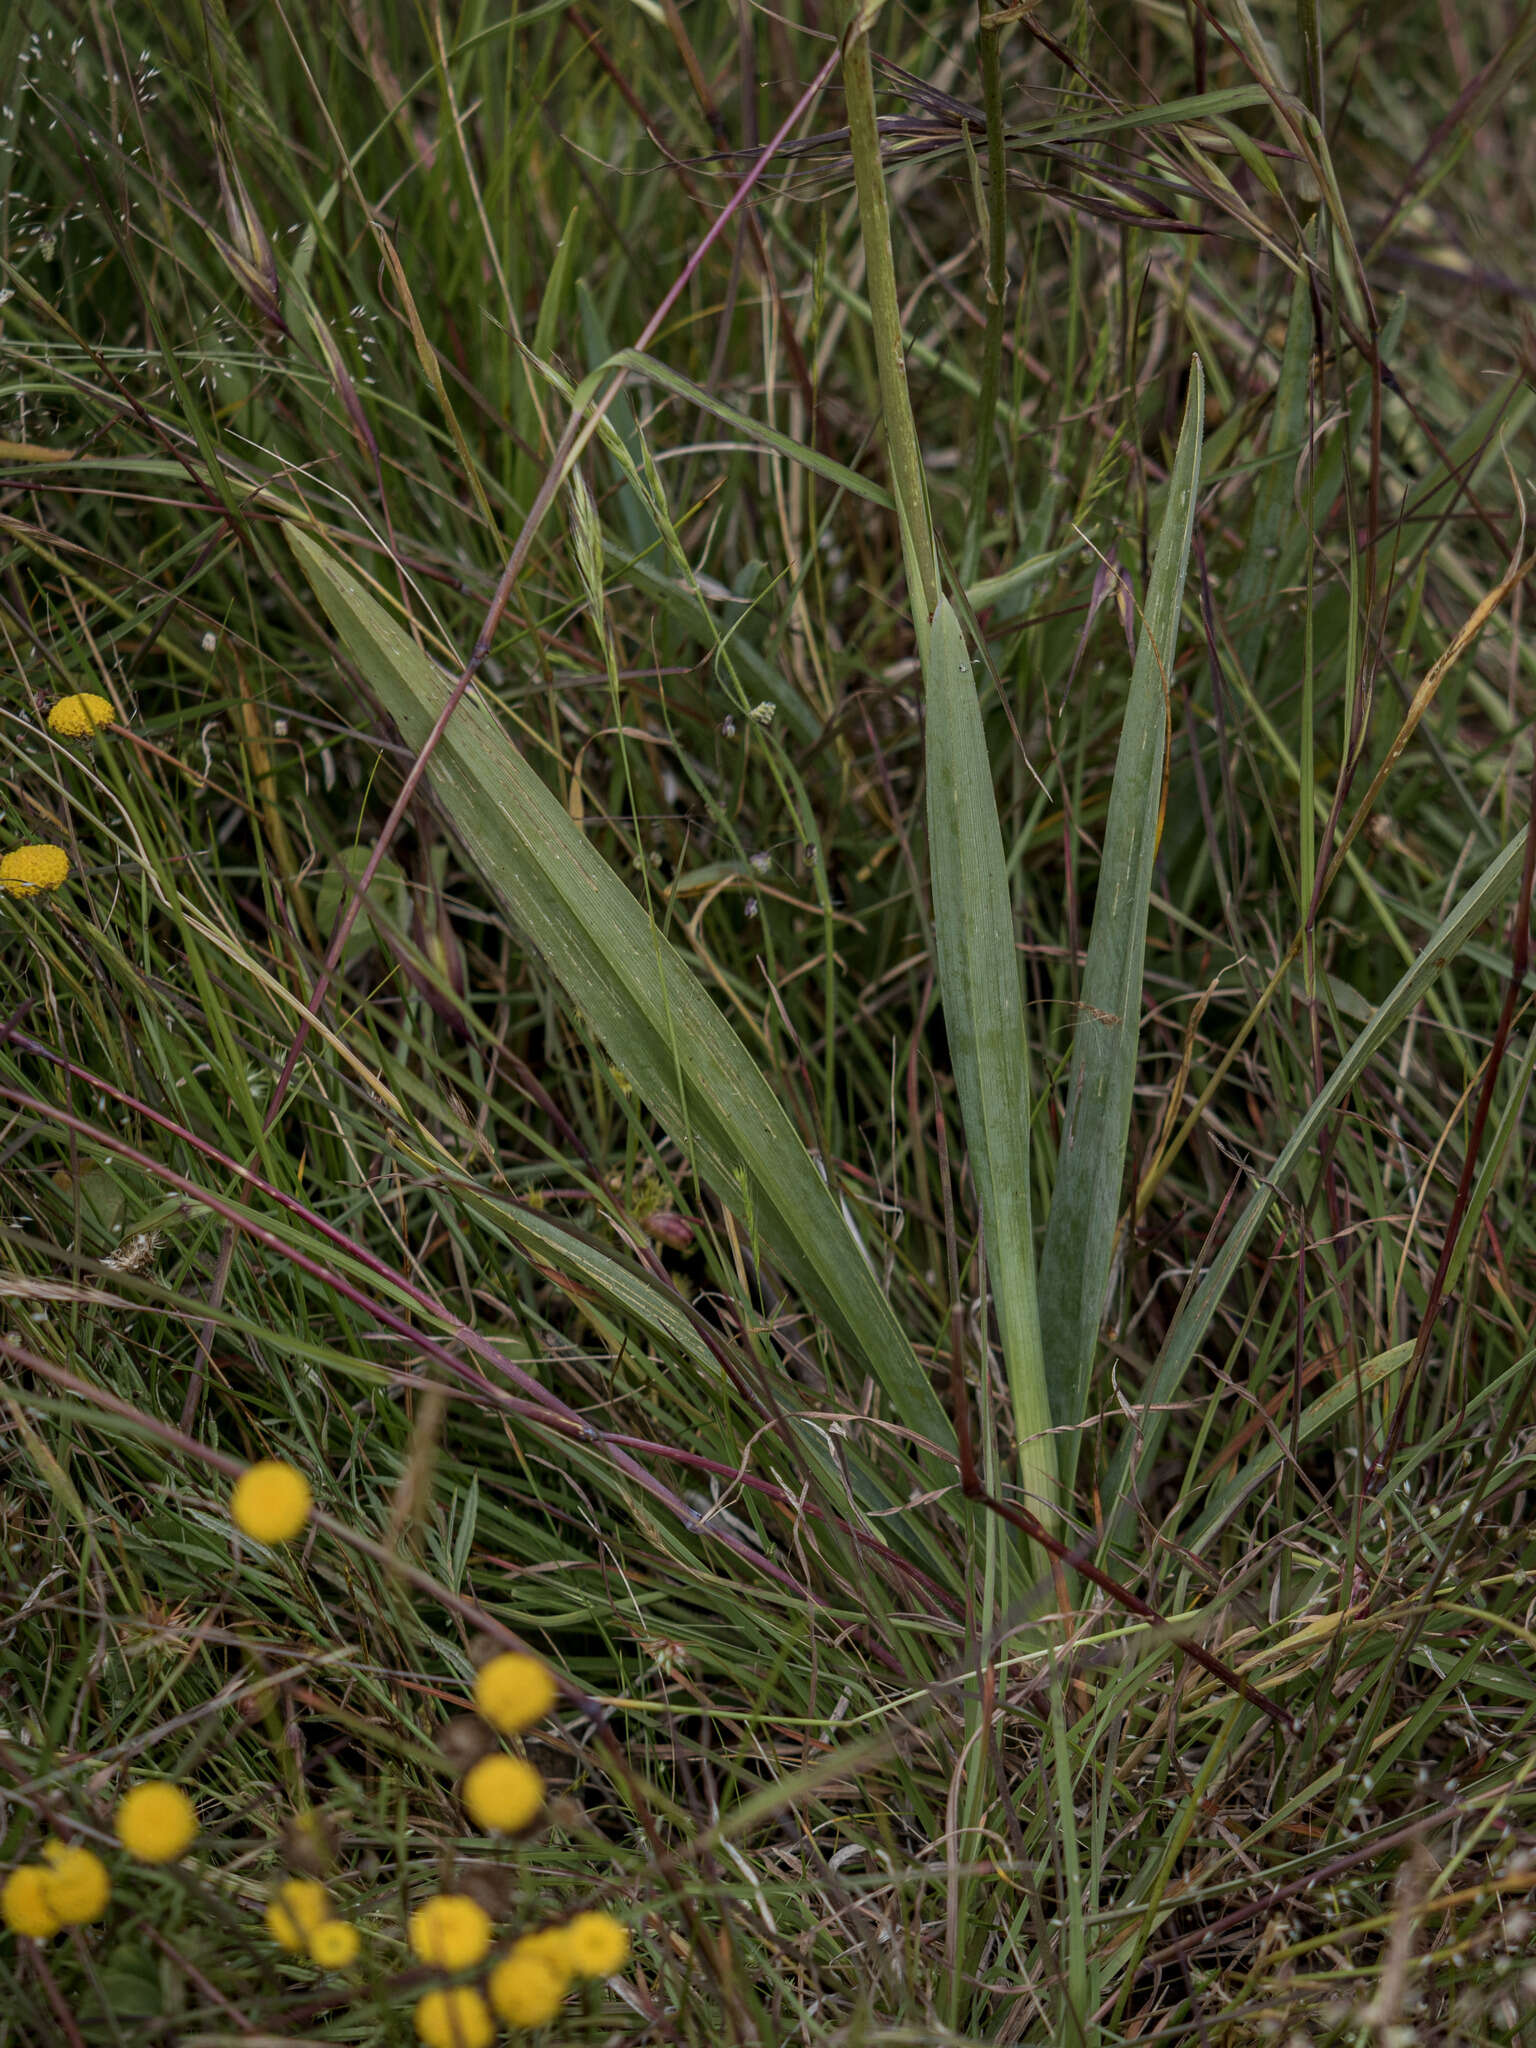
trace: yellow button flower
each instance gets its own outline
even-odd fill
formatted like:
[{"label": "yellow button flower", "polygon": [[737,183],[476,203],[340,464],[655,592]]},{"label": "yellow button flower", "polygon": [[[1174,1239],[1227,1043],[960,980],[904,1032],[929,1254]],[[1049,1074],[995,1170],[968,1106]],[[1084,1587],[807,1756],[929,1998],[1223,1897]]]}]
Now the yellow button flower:
[{"label": "yellow button flower", "polygon": [[487,1984],[490,2000],[497,2014],[511,2027],[535,2027],[547,2024],[559,2010],[568,1980],[549,1955],[525,1941],[519,1943],[492,1969]]},{"label": "yellow button flower", "polygon": [[428,1900],[410,1916],[407,1932],[411,1948],[420,1961],[451,1972],[475,1966],[485,1957],[491,1943],[492,1927],[489,1916],[476,1900],[464,1894],[442,1894]]},{"label": "yellow button flower", "polygon": [[306,1477],[293,1466],[278,1460],[264,1460],[251,1465],[235,1484],[230,1501],[230,1513],[238,1528],[247,1536],[270,1546],[290,1541],[304,1530],[312,1508],[312,1493]]},{"label": "yellow button flower", "polygon": [[535,1658],[511,1652],[494,1656],[479,1671],[474,1682],[474,1704],[482,1717],[504,1734],[522,1733],[550,1712],[557,1698],[555,1683],[547,1667]]},{"label": "yellow button flower", "polygon": [[574,1973],[582,1977],[598,1978],[613,1975],[628,1958],[630,1947],[629,1935],[623,1924],[608,1912],[595,1910],[578,1913],[564,1928],[566,1956]]},{"label": "yellow button flower", "polygon": [[0,891],[12,895],[26,895],[58,889],[68,877],[70,870],[69,856],[64,849],[50,844],[34,844],[16,848],[0,857]]},{"label": "yellow button flower", "polygon": [[417,2004],[414,2015],[415,2030],[426,2048],[489,2048],[494,2039],[495,2025],[491,2012],[480,1993],[468,1986],[429,1991]]},{"label": "yellow button flower", "polygon": [[106,699],[94,693],[79,693],[60,698],[49,711],[47,722],[51,730],[62,737],[76,739],[89,737],[96,731],[112,722],[116,716],[115,707]]},{"label": "yellow button flower", "polygon": [[353,1924],[339,1919],[326,1919],[313,1929],[309,1937],[308,1948],[311,1959],[322,1968],[337,1970],[346,1969],[356,1960],[361,1945],[358,1930]]},{"label": "yellow button flower", "polygon": [[11,1932],[38,1940],[46,1940],[58,1932],[62,1923],[48,1896],[48,1873],[40,1865],[26,1864],[13,1869],[0,1886],[0,1918]]},{"label": "yellow button flower", "polygon": [[517,1833],[529,1827],[542,1809],[545,1791],[544,1781],[537,1770],[523,1759],[495,1753],[478,1761],[466,1774],[461,1787],[462,1802],[475,1824],[484,1830]]},{"label": "yellow button flower", "polygon": [[556,1926],[537,1930],[520,1937],[514,1945],[514,1953],[536,1955],[548,1969],[560,1978],[562,1989],[568,1988],[574,1973],[567,1950],[566,1929]]},{"label": "yellow button flower", "polygon": [[65,1925],[85,1924],[100,1919],[111,1898],[111,1879],[103,1862],[88,1848],[52,1840],[44,1845],[45,1881],[48,1901],[57,1918]]},{"label": "yellow button flower", "polygon": [[165,1781],[150,1781],[135,1786],[120,1803],[115,1818],[115,1830],[124,1848],[141,1861],[155,1864],[172,1862],[182,1855],[197,1835],[198,1825],[192,1800],[177,1786]]},{"label": "yellow button flower", "polygon": [[329,1901],[323,1884],[314,1879],[292,1878],[280,1884],[264,1915],[264,1926],[270,1937],[289,1953],[302,1953],[308,1948],[310,1935],[331,1916]]}]

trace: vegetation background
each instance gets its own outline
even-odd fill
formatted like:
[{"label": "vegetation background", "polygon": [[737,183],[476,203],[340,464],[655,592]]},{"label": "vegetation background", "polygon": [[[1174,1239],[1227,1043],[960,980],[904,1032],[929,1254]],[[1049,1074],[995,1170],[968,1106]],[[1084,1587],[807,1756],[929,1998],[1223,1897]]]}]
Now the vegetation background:
[{"label": "vegetation background", "polygon": [[[1118,1229],[1082,1423],[1062,1423],[1059,1568],[1023,1537],[1017,1392],[991,1328],[978,1195],[936,983],[922,678],[883,432],[882,371],[831,10],[689,0],[11,3],[0,26],[0,596],[4,841],[67,847],[64,891],[0,904],[0,1291],[4,1298],[0,1809],[8,1864],[60,1823],[99,1844],[125,1776],[157,1770],[195,1785],[205,1832],[187,1863],[119,1878],[109,1921],[71,1941],[0,1949],[0,2044],[409,2041],[405,1904],[443,1880],[479,1890],[510,1927],[596,1901],[631,1924],[632,1965],[563,2021],[560,2039],[708,2043],[1512,2042],[1532,2038],[1535,1810],[1529,870],[1535,644],[1524,617],[1533,270],[1532,9],[1503,3],[888,6],[867,24],[912,407],[943,581],[970,633],[1023,984],[1034,1227],[1052,1207],[1090,930],[1121,880],[1101,866],[1136,643],[1196,353],[1204,444],[1176,649],[1158,677],[1167,737],[1126,1145],[1104,1159]],[[527,938],[587,884],[556,836],[513,889],[514,786],[446,744],[416,784],[401,678],[455,676],[489,623],[474,730],[500,730],[728,1022],[818,1168],[805,1237],[862,1247],[842,1317],[779,1256],[762,1188],[675,1129],[600,1013],[634,963],[599,944],[582,985]],[[452,1789],[474,1659],[511,1638],[549,1658],[566,1693],[535,1758],[557,1788],[543,1832],[502,1852],[468,1835]],[[335,1887],[367,1932],[367,1968],[347,1986],[275,1956],[259,1913],[305,1813],[323,1816]],[[302,1550],[230,1548],[228,1477],[264,1454],[302,1465],[324,1513]],[[400,626],[388,653],[344,633],[316,546]],[[109,697],[118,723],[89,747],[50,734],[47,706],[80,689]],[[685,1095],[709,1048],[677,1030],[661,1039]]]}]

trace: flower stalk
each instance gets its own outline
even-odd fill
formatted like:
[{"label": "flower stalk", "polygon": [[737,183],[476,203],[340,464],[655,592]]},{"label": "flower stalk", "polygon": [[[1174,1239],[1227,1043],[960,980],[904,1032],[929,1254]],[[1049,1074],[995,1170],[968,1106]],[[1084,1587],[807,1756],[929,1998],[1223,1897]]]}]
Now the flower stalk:
[{"label": "flower stalk", "polygon": [[995,422],[1008,284],[1006,261],[1007,223],[1006,158],[1003,137],[1002,98],[999,29],[983,20],[978,33],[986,131],[987,181],[984,196],[977,186],[988,247],[988,299],[980,384],[975,419],[975,443],[971,498],[961,559],[961,581],[967,588],[975,581],[979,568]]},{"label": "flower stalk", "polygon": [[868,33],[879,12],[879,0],[860,5],[847,6],[842,49],[843,84],[847,109],[886,444],[919,655],[926,660],[929,628],[940,594],[935,547],[923,470],[907,380],[892,248],[888,201],[880,151]]}]

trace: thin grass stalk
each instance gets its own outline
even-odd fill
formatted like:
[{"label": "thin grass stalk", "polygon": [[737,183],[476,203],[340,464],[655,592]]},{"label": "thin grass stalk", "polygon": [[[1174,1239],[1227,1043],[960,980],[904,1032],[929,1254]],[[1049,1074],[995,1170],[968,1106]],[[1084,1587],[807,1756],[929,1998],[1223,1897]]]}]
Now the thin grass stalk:
[{"label": "thin grass stalk", "polygon": [[886,190],[880,151],[868,33],[880,9],[875,5],[850,9],[843,37],[843,76],[886,443],[919,654],[926,656],[929,623],[939,600],[937,564],[922,463],[906,374]]},{"label": "thin grass stalk", "polygon": [[1281,1190],[1312,1156],[1328,1119],[1340,1108],[1378,1050],[1419,1004],[1476,930],[1516,886],[1524,858],[1527,828],[1496,855],[1429,937],[1406,972],[1375,1009],[1299,1119],[1271,1167],[1254,1186],[1239,1217],[1179,1313],[1143,1392],[1138,1429],[1122,1443],[1102,1490],[1105,1547],[1113,1546],[1133,1517],[1137,1477],[1154,1462],[1170,1412],[1224,1294]]},{"label": "thin grass stalk", "polygon": [[978,33],[987,147],[986,223],[988,238],[987,314],[983,342],[981,381],[975,417],[975,460],[966,530],[961,557],[961,581],[969,588],[978,572],[986,509],[999,381],[1007,289],[1006,256],[1007,226],[1006,162],[1003,131],[999,30],[983,21]]}]

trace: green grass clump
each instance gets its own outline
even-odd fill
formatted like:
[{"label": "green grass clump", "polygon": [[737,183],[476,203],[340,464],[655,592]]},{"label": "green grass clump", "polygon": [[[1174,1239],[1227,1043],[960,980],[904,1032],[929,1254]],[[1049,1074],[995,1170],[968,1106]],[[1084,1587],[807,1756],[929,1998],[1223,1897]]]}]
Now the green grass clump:
[{"label": "green grass clump", "polygon": [[[1529,1215],[1534,644],[1526,630],[1530,27],[1498,8],[819,12],[809,9],[21,4],[0,21],[0,1113],[0,1557],[0,2044],[399,2043],[510,2020],[567,2040],[843,2044],[1520,2041],[1532,2000],[1533,1233]],[[194,1799],[196,1836],[146,1860],[113,1827],[130,1787],[163,1781]],[[501,1716],[490,1657],[554,1679],[554,1711]],[[485,1944],[413,1954],[410,1915],[443,1897]]]}]

